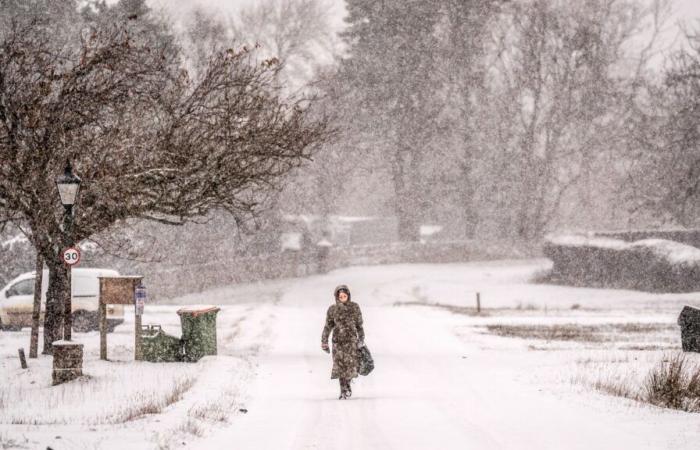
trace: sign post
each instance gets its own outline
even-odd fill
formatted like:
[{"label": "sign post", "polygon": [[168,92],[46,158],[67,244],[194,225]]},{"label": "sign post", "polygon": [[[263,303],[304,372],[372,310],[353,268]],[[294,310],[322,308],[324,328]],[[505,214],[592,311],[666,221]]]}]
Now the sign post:
[{"label": "sign post", "polygon": [[62,256],[64,262],[67,266],[67,278],[68,294],[63,305],[64,309],[64,339],[70,341],[72,337],[72,267],[80,262],[81,254],[78,247],[69,247],[64,250]]},{"label": "sign post", "polygon": [[[100,359],[107,360],[107,330],[106,307],[109,304],[136,305],[136,297],[137,287],[142,284],[142,276],[120,276],[118,277],[99,277],[100,283],[99,316],[100,342]],[[141,341],[141,329],[140,325],[141,319],[141,315],[135,314],[136,321],[135,360],[140,358],[139,354]],[[145,301],[145,290],[143,299]]]},{"label": "sign post", "polygon": [[142,282],[135,286],[134,296],[135,318],[135,360],[143,360],[142,341],[141,335],[142,331],[142,319],[147,293],[146,288]]}]

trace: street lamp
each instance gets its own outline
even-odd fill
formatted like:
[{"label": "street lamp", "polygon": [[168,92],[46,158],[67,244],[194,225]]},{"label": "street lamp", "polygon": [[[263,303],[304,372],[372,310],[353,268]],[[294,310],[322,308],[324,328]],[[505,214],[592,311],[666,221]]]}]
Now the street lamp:
[{"label": "street lamp", "polygon": [[[64,207],[63,227],[64,249],[73,246],[71,237],[73,222],[73,208],[79,192],[81,179],[73,173],[70,161],[67,161],[65,167],[64,174],[56,177],[56,182],[61,202]],[[72,308],[71,299],[72,295],[71,282],[71,266],[69,266],[67,273],[68,294],[65,299],[64,308],[64,330],[63,335],[64,339],[70,341],[72,332]]]},{"label": "street lamp", "polygon": [[64,174],[56,177],[56,184],[58,188],[60,199],[66,211],[66,215],[72,217],[72,209],[79,191],[81,179],[72,173],[72,166],[68,160],[65,167]]}]

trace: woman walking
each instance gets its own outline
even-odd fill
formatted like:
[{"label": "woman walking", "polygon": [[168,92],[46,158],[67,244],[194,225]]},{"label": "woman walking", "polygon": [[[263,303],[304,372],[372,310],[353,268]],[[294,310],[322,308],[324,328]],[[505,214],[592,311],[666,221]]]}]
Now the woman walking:
[{"label": "woman walking", "polygon": [[351,300],[350,289],[345,285],[339,285],[334,291],[335,303],[328,308],[325,324],[322,334],[321,341],[322,350],[329,353],[328,338],[333,333],[332,341],[333,345],[332,353],[333,357],[333,364],[331,379],[339,379],[340,387],[340,394],[339,399],[346,399],[352,395],[350,384],[352,378],[358,377],[358,349],[364,345],[364,335],[362,315],[359,305]]}]

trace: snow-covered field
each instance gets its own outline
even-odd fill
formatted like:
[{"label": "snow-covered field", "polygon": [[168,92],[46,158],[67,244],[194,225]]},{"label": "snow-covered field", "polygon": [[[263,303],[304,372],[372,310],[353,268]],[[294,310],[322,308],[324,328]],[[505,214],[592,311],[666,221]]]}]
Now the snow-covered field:
[{"label": "snow-covered field", "polygon": [[[437,265],[401,265],[342,269],[325,275],[229,287],[175,299],[168,305],[148,305],[143,323],[160,323],[168,333],[179,336],[178,305],[197,303],[221,305],[218,322],[219,356],[205,358],[198,363],[133,363],[133,315],[127,310],[128,322],[109,335],[109,362],[98,361],[98,333],[75,334],[86,347],[85,378],[51,388],[51,358],[29,359],[29,370],[20,369],[16,348],[28,346],[29,332],[0,332],[0,448],[107,449],[141,448],[340,449],[431,449],[435,448],[476,449],[696,449],[700,433],[697,414],[666,410],[603,393],[592,386],[620,383],[638,387],[651,367],[680,348],[679,330],[674,321],[684,304],[700,304],[698,294],[652,294],[630,291],[589,289],[530,284],[527,280],[549,265],[543,260]],[[363,311],[368,344],[375,358],[376,370],[369,376],[355,381],[351,400],[337,401],[338,382],[329,380],[331,359],[320,350],[320,332],[334,285],[347,283]],[[482,315],[474,315],[476,292],[480,294]],[[687,355],[690,361],[700,362],[696,355]]]}]

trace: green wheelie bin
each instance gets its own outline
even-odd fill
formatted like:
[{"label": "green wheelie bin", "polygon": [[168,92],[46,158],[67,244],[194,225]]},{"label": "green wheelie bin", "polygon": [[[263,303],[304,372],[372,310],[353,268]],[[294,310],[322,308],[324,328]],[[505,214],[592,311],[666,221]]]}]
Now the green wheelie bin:
[{"label": "green wheelie bin", "polygon": [[197,305],[179,309],[177,312],[181,319],[182,331],[182,339],[184,343],[184,351],[183,360],[189,362],[195,362],[204,356],[217,354],[216,318],[220,308],[213,306],[205,306]]},{"label": "green wheelie bin", "polygon": [[146,325],[142,327],[141,346],[142,356],[143,360],[151,362],[173,362],[182,361],[182,339],[169,335],[162,331],[160,325]]}]

